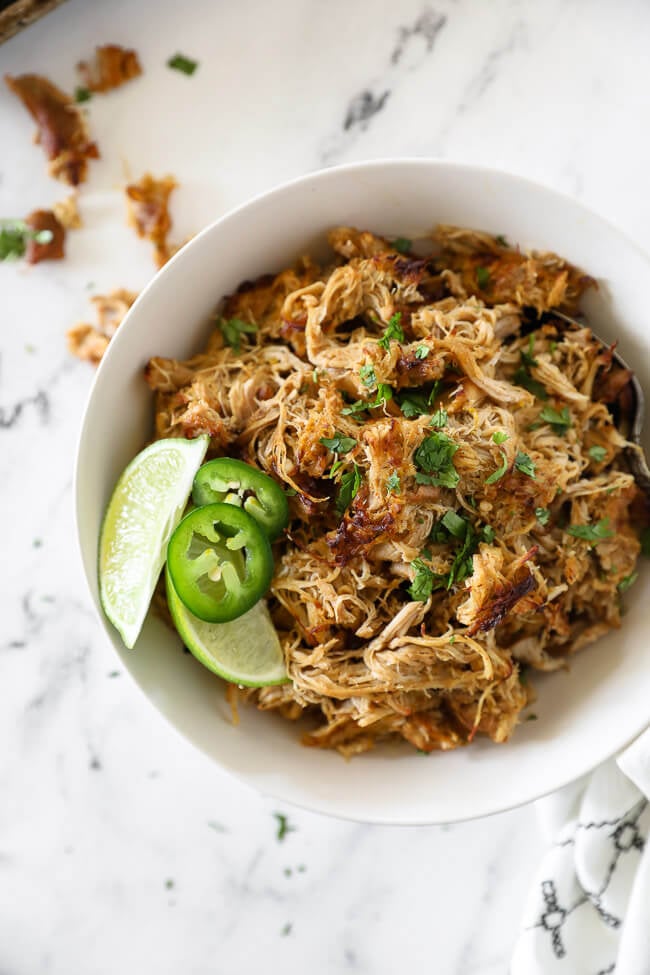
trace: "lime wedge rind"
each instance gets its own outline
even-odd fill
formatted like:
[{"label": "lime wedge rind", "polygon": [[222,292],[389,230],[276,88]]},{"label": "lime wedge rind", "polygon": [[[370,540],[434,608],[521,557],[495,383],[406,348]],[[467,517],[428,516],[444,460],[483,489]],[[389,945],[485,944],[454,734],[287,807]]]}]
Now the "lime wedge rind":
[{"label": "lime wedge rind", "polygon": [[278,685],[288,682],[282,648],[265,602],[261,600],[243,615],[232,621],[223,623],[208,623],[197,618],[187,609],[174,589],[168,570],[166,572],[167,598],[171,615],[177,630],[186,647],[199,662],[216,675],[232,683],[252,687]]},{"label": "lime wedge rind", "polygon": [[210,437],[204,436],[191,440],[173,438],[156,441],[140,452],[122,473],[113,492],[102,525],[99,548],[99,588],[102,607],[107,617],[118,631],[127,648],[133,648],[144,622],[154,590],[165,560],[168,541],[183,515],[196,473],[204,460]]}]

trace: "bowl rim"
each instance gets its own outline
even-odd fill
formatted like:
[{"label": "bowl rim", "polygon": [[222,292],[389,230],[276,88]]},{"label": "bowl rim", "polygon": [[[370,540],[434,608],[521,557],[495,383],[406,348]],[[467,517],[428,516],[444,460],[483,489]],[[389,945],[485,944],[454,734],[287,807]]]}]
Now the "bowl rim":
[{"label": "bowl rim", "polygon": [[[613,221],[585,203],[538,180],[497,167],[438,157],[406,156],[391,156],[363,160],[318,169],[281,182],[242,201],[207,224],[189,241],[148,281],[127,313],[97,368],[84,402],[75,446],[72,484],[76,548],[93,608],[107,642],[111,643],[107,623],[91,592],[91,582],[87,568],[80,528],[81,486],[80,459],[84,442],[89,435],[87,424],[89,407],[115,345],[127,333],[130,322],[140,305],[147,302],[149,293],[158,286],[159,280],[179,261],[187,260],[190,251],[222,224],[271,197],[304,185],[338,179],[341,174],[412,167],[433,172],[447,169],[482,176],[506,179],[523,188],[567,204],[572,210],[596,219],[650,267],[650,253]],[[525,798],[505,804],[493,803],[495,808],[446,820],[431,818],[420,820],[381,816],[362,818],[349,812],[324,809],[315,798],[313,802],[289,799],[272,788],[261,789],[246,772],[240,772],[221,762],[200,743],[180,728],[156,703],[140,684],[127,665],[128,677],[173,731],[181,738],[196,748],[225,775],[261,795],[312,813],[344,821],[386,826],[415,826],[438,825],[445,822],[468,822],[525,806],[557,791],[593,772],[598,766],[629,746],[650,723],[650,711],[646,723],[622,744],[618,743],[605,756],[600,755],[588,764],[578,776],[570,774],[559,777],[558,785]]]}]

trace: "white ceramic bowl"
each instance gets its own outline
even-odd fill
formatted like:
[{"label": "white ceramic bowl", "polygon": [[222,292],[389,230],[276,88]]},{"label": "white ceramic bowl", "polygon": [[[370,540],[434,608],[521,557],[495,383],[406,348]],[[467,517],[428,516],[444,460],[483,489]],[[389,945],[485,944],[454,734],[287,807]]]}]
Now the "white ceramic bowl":
[{"label": "white ceramic bowl", "polygon": [[569,671],[536,677],[538,721],[523,724],[506,746],[480,740],[468,748],[424,757],[411,749],[380,749],[347,763],[335,753],[300,747],[294,724],[244,706],[239,727],[230,725],[221,682],[180,649],[179,640],[155,618],[149,618],[134,651],[127,651],[100,611],[96,574],[98,538],[102,514],[119,473],[150,435],[153,402],[141,372],[150,355],[184,357],[200,349],[209,331],[208,317],[223,294],[231,292],[242,280],[284,267],[298,255],[323,249],[325,230],[337,224],[354,225],[384,234],[417,237],[440,221],[506,234],[512,243],[554,250],[594,275],[601,286],[585,303],[593,326],[604,339],[618,339],[621,354],[636,367],[646,390],[650,390],[647,311],[650,264],[647,257],[613,227],[572,200],[520,178],[471,166],[422,160],[397,160],[354,165],[319,172],[278,188],[233,211],[204,230],[158,274],[133,307],[101,363],[88,402],[78,449],[76,480],[78,532],[87,579],[101,621],[120,658],[150,700],[175,727],[210,758],[262,792],[320,812],[363,821],[408,824],[449,822],[496,812],[536,798],[580,776],[624,746],[650,722],[650,572],[647,565],[625,599],[629,606],[623,626],[577,656]]}]

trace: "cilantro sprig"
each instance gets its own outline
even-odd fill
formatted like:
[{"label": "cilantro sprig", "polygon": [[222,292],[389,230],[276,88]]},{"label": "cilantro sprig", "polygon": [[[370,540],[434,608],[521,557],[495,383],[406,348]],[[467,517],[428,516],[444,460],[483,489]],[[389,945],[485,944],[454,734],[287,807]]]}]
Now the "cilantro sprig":
[{"label": "cilantro sprig", "polygon": [[606,459],[607,455],[607,451],[605,447],[598,445],[594,445],[588,449],[588,453],[589,457],[593,460],[598,463],[602,463]]},{"label": "cilantro sprig", "polygon": [[444,487],[452,489],[460,482],[460,477],[453,464],[453,458],[458,449],[458,444],[444,433],[434,432],[424,439],[415,452],[413,459],[418,470],[416,474],[416,482],[420,484],[426,484]]},{"label": "cilantro sprig", "polygon": [[403,329],[401,325],[401,312],[396,312],[389,320],[388,324],[382,336],[378,341],[378,345],[388,352],[390,348],[390,341],[395,340],[399,342],[403,342],[405,337]]},{"label": "cilantro sprig", "polygon": [[565,531],[572,536],[595,544],[603,540],[613,537],[615,533],[611,529],[609,519],[606,517],[595,524],[578,524],[569,526]]},{"label": "cilantro sprig", "polygon": [[258,326],[252,323],[244,321],[238,318],[227,319],[220,317],[216,319],[216,324],[220,331],[226,344],[232,348],[234,352],[238,354],[241,350],[241,343],[242,335],[247,334],[255,334],[258,330]]},{"label": "cilantro sprig", "polygon": [[563,436],[568,428],[572,426],[571,416],[566,405],[559,411],[549,405],[545,405],[538,416],[542,422],[548,423],[556,434]]},{"label": "cilantro sprig", "polygon": [[538,381],[532,377],[530,369],[538,365],[533,353],[534,343],[534,336],[532,333],[529,338],[528,350],[521,350],[520,355],[520,364],[513,377],[513,382],[525,388],[539,399],[544,400],[548,400],[548,395],[544,386]]},{"label": "cilantro sprig", "polygon": [[355,462],[352,471],[346,471],[342,476],[340,480],[336,500],[336,511],[339,516],[342,516],[357,495],[362,483],[362,474],[361,470]]},{"label": "cilantro sprig", "polygon": [[320,438],[319,442],[329,450],[338,454],[344,454],[349,452],[356,446],[357,442],[356,438],[348,437],[338,432],[331,438]]},{"label": "cilantro sprig", "polygon": [[0,261],[18,259],[24,256],[28,242],[32,240],[41,245],[51,243],[53,235],[50,229],[34,230],[24,220],[9,219],[0,221]]}]

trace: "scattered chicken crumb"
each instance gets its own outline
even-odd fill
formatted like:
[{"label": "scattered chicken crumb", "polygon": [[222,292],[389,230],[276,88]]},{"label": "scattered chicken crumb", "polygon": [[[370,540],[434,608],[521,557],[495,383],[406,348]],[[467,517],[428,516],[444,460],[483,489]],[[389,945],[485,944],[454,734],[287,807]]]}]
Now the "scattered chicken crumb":
[{"label": "scattered chicken crumb", "polygon": [[149,239],[154,245],[154,260],[158,268],[162,267],[176,250],[167,244],[167,236],[172,226],[168,208],[170,195],[178,184],[171,175],[158,179],[146,172],[138,182],[127,185],[125,191],[127,198],[128,222],[135,230],[139,237]]},{"label": "scattered chicken crumb", "polygon": [[[25,253],[25,260],[30,264],[35,264],[47,260],[62,260],[65,255],[65,236],[66,230],[53,211],[40,209],[32,212],[26,217],[25,222],[34,233],[27,238]],[[42,234],[44,230],[48,234]]]},{"label": "scattered chicken crumb", "polygon": [[136,51],[113,44],[108,44],[96,47],[94,56],[92,60],[79,62],[77,67],[86,89],[91,92],[98,93],[104,93],[120,86],[132,79],[142,74],[142,68]]},{"label": "scattered chicken crumb", "polygon": [[87,176],[88,160],[100,157],[96,144],[90,140],[85,120],[81,112],[70,97],[44,77],[34,74],[16,76],[6,75],[4,80],[12,92],[18,96],[37,124],[36,141],[41,144],[49,161],[49,174],[74,187],[84,182]]},{"label": "scattered chicken crumb", "polygon": [[67,230],[82,228],[82,222],[78,207],[78,203],[76,194],[71,194],[61,200],[54,203],[52,209],[54,215],[60,224]]},{"label": "scattered chicken crumb", "polygon": [[137,297],[136,293],[123,289],[118,289],[107,295],[93,296],[92,301],[96,307],[97,317],[97,326],[82,322],[67,331],[67,342],[69,351],[78,358],[96,365],[100,362],[112,337]]}]

